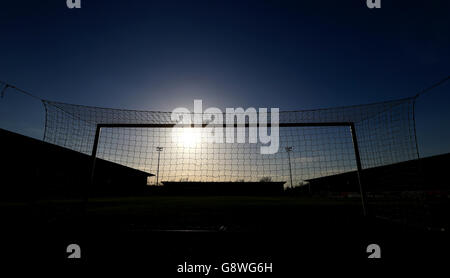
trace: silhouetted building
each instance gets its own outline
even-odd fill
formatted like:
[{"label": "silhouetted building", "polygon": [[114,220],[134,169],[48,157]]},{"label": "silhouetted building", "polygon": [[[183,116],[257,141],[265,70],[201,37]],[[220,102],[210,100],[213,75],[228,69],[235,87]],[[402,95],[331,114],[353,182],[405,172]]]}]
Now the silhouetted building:
[{"label": "silhouetted building", "polygon": [[37,199],[42,198],[65,198],[89,196],[126,195],[144,193],[147,187],[147,179],[151,174],[97,158],[94,184],[90,184],[92,161],[91,156],[5,130],[0,129],[1,155],[1,183],[0,194],[2,199],[17,198]]},{"label": "silhouetted building", "polygon": [[[430,157],[377,167],[362,170],[361,178],[362,184],[366,191],[376,192],[379,191],[397,191],[420,190],[450,190],[450,180],[447,175],[450,170],[450,154],[443,154]],[[307,180],[310,184],[311,190],[314,192],[322,191],[335,192],[359,192],[358,176],[356,171],[352,171],[339,174],[321,177]]]}]

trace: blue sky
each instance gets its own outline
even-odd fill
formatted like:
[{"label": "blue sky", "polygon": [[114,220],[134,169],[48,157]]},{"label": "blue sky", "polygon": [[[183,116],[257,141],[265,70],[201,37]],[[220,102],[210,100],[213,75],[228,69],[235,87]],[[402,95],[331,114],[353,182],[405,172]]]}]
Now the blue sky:
[{"label": "blue sky", "polygon": [[[296,110],[367,103],[408,97],[449,75],[450,55],[450,20],[448,16],[450,5],[448,1],[382,1],[382,9],[369,10],[363,0],[341,1],[139,1],[106,1],[82,0],[82,8],[71,10],[66,7],[65,0],[41,1],[10,1],[2,1],[0,12],[0,79],[18,86],[46,99],[79,104],[130,109],[159,110],[171,110],[178,106],[191,107],[194,99],[202,99],[205,107],[278,107],[282,110]],[[447,83],[417,100],[417,125],[420,153],[424,156],[450,152],[450,84]],[[42,139],[44,112],[42,105],[34,100],[8,93],[0,101],[0,127]]]}]

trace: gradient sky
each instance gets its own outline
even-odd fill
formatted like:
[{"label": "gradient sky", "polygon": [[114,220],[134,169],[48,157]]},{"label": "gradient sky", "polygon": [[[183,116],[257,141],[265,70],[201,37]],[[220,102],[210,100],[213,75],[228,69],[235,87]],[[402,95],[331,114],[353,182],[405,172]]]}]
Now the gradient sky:
[{"label": "gradient sky", "polygon": [[[0,79],[18,86],[46,99],[79,104],[116,108],[170,111],[176,107],[192,107],[194,99],[202,99],[205,107],[278,107],[282,110],[297,110],[367,103],[408,97],[449,75],[450,71],[450,1],[382,1],[382,9],[371,10],[366,7],[365,0],[253,1],[104,1],[82,0],[82,9],[68,9],[64,0],[42,1],[4,0],[0,9]],[[420,154],[424,156],[450,152],[450,82],[417,99],[417,124]],[[44,120],[43,106],[33,99],[8,93],[0,101],[0,127],[42,139]]]}]

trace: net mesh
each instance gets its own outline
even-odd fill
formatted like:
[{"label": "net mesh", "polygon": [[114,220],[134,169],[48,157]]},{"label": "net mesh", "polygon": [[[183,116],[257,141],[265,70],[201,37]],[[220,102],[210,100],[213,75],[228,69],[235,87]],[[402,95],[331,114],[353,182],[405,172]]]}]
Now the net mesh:
[{"label": "net mesh", "polygon": [[[392,220],[423,227],[434,225],[423,193],[414,186],[423,182],[418,157],[414,115],[415,97],[398,100],[364,105],[301,111],[283,111],[279,113],[279,149],[275,154],[260,154],[261,143],[249,143],[249,128],[235,129],[235,136],[240,132],[245,132],[245,143],[208,143],[211,134],[202,128],[169,128],[165,125],[173,125],[170,112],[140,111],[83,106],[44,100],[46,119],[44,140],[88,155],[92,155],[97,124],[155,125],[151,127],[102,127],[98,140],[97,157],[154,174],[159,170],[158,181],[284,181],[287,188],[292,185],[304,192],[325,194],[330,197],[351,198],[348,192],[355,192],[358,198],[359,184],[356,173],[357,165],[350,125],[332,126],[326,124],[339,122],[352,123],[355,128],[362,169],[361,182],[367,194],[370,213]],[[149,177],[148,184],[157,184],[157,177]]]},{"label": "net mesh", "polygon": [[[280,111],[279,116],[279,124],[293,124],[293,126],[279,128],[279,151],[273,154],[260,154],[261,143],[248,143],[248,127],[238,132],[245,132],[246,143],[212,143],[208,141],[210,134],[201,128],[130,127],[105,127],[101,129],[98,146],[97,157],[147,172],[155,174],[158,166],[158,154],[157,147],[164,147],[160,154],[159,181],[257,181],[263,179],[275,181],[287,181],[289,186],[291,171],[293,185],[301,185],[308,181],[322,177],[355,171],[356,164],[352,138],[349,126],[295,126],[295,124],[317,124],[333,122],[352,122],[355,126],[363,169],[370,169],[416,159],[417,155],[414,116],[414,98],[405,99],[372,104],[324,109],[297,111]],[[153,124],[158,125],[175,124],[170,112],[126,110],[75,105],[44,100],[46,115],[45,141],[90,155],[92,152],[97,124]],[[405,174],[414,175],[418,171],[410,170],[406,171],[402,169]],[[148,183],[155,183],[157,179],[151,178]],[[288,153],[286,147],[292,147]]]}]

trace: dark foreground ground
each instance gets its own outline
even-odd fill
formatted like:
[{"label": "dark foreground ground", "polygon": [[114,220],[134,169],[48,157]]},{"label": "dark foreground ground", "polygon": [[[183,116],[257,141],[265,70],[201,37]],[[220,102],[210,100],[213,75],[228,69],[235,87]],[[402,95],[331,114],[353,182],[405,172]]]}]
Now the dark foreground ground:
[{"label": "dark foreground ground", "polygon": [[[273,197],[223,196],[150,196],[144,197],[90,199],[87,204],[78,200],[53,200],[29,202],[1,202],[2,234],[1,239],[3,262],[37,263],[52,266],[60,264],[68,266],[89,266],[102,265],[113,268],[130,264],[144,267],[149,272],[177,273],[177,266],[185,263],[212,264],[219,274],[222,263],[272,263],[274,274],[297,272],[301,273],[307,268],[319,265],[315,272],[327,271],[331,265],[338,265],[338,270],[352,269],[361,264],[371,266],[392,265],[410,268],[431,266],[435,269],[444,267],[450,256],[446,253],[449,247],[448,230],[420,228],[389,220],[362,216],[359,199],[332,199],[316,197],[283,196]],[[67,259],[66,247],[72,243],[80,244],[82,252],[81,259]],[[368,259],[367,246],[373,242],[380,246],[382,256],[380,260]]]}]

